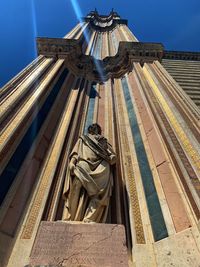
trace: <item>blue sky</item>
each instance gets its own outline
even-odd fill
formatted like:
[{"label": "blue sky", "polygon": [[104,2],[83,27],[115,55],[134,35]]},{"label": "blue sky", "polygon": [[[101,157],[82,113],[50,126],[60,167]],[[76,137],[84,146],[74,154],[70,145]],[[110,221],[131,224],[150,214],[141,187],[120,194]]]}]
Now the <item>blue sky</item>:
[{"label": "blue sky", "polygon": [[108,14],[113,7],[123,18],[128,19],[128,23],[129,27],[140,41],[149,42],[162,42],[166,50],[200,51],[200,0],[169,0],[165,1],[157,0],[65,0],[0,0],[0,34],[1,38],[0,47],[0,87],[2,86],[28,64],[36,57],[35,40],[35,36],[56,37],[62,37],[73,27],[77,24],[77,3],[79,7],[79,13],[85,15],[95,8],[102,14]]}]

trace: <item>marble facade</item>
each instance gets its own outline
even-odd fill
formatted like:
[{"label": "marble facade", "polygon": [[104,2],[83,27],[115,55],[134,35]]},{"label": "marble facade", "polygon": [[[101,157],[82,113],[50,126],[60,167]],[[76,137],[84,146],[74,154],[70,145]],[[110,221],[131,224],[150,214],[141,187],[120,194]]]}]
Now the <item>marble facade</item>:
[{"label": "marble facade", "polygon": [[[39,56],[35,60],[0,90],[0,200],[0,267],[12,267],[29,265],[31,252],[41,223],[55,222],[62,220],[63,212],[62,192],[68,166],[68,157],[79,136],[83,134],[88,124],[96,122],[102,126],[104,136],[109,140],[117,154],[117,162],[113,170],[114,183],[107,221],[107,225],[125,225],[126,243],[130,266],[144,267],[181,266],[200,266],[200,144],[200,113],[197,94],[198,70],[196,76],[191,74],[193,68],[199,67],[200,58],[199,53],[186,53],[165,51],[162,44],[140,43],[127,26],[127,21],[120,18],[118,14],[112,11],[108,16],[101,16],[94,10],[69,33],[63,38],[37,38]],[[188,88],[187,78],[182,82],[179,65],[191,80],[192,88]]]}]

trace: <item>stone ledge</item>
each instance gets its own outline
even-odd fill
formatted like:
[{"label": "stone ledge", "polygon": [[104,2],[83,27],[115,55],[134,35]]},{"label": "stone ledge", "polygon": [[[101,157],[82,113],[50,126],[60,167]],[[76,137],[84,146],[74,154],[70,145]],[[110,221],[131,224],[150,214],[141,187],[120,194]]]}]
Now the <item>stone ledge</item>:
[{"label": "stone ledge", "polygon": [[86,79],[98,82],[106,81],[110,78],[119,78],[123,77],[126,73],[132,71],[134,62],[140,63],[141,67],[146,63],[152,63],[157,60],[161,61],[163,54],[164,48],[161,43],[152,43],[132,42],[128,42],[120,41],[117,54],[114,56],[109,56],[102,59],[97,59],[90,55],[86,55],[82,52],[81,43],[77,40],[73,39],[53,38],[37,38],[37,46],[38,54],[47,57],[58,59],[65,59],[65,63],[67,68],[73,73],[78,76],[86,78]]}]

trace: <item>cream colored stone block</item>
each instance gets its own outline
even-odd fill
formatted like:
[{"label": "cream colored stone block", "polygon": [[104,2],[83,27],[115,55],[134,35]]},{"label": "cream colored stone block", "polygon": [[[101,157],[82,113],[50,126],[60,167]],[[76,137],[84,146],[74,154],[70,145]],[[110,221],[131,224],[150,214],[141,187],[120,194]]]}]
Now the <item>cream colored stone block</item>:
[{"label": "cream colored stone block", "polygon": [[197,226],[198,226],[199,233],[200,231],[200,219]]},{"label": "cream colored stone block", "polygon": [[192,233],[194,238],[196,242],[196,244],[200,252],[200,220],[197,225],[193,227],[192,228]]},{"label": "cream colored stone block", "polygon": [[153,267],[157,266],[156,263],[155,255],[154,254],[153,245],[149,244],[150,245],[144,244],[146,245],[141,244],[137,244],[133,249],[133,257],[135,262],[135,266],[138,267]]},{"label": "cream colored stone block", "polygon": [[172,266],[179,267],[199,267],[200,265],[200,252],[196,244],[196,242],[192,233],[192,229],[187,229],[187,230],[157,242],[154,245],[155,252],[157,264],[158,267],[168,267]]}]

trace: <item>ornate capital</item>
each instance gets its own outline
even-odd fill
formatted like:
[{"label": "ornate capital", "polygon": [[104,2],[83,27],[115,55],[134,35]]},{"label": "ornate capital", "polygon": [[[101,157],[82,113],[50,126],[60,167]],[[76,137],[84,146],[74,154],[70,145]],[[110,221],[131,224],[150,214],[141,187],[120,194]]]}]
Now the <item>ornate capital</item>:
[{"label": "ornate capital", "polygon": [[121,19],[117,12],[115,12],[112,10],[108,16],[98,14],[97,10],[91,12],[85,17],[82,19],[86,22],[89,22],[90,26],[94,29],[98,31],[109,31],[113,29],[119,24],[123,24],[127,25],[127,20]]},{"label": "ornate capital", "polygon": [[151,63],[156,60],[161,61],[163,53],[163,48],[162,44],[158,43],[125,42],[120,42],[117,54],[111,57],[107,57],[102,60],[95,59],[93,56],[83,54],[82,51],[81,46],[78,40],[57,38],[37,38],[38,53],[43,55],[47,57],[64,58],[66,60],[66,64],[67,68],[71,70],[75,74],[79,76],[85,77],[90,80],[97,81],[104,81],[110,78],[120,78],[126,73],[132,70],[134,62],[139,62],[142,66],[146,63]]},{"label": "ornate capital", "polygon": [[82,52],[82,50],[81,45],[80,45],[78,40],[74,39],[53,38],[52,38],[37,38],[37,49],[39,56],[40,54],[49,57],[54,57],[59,55],[60,58],[64,57],[69,54],[76,54],[80,55]]}]

